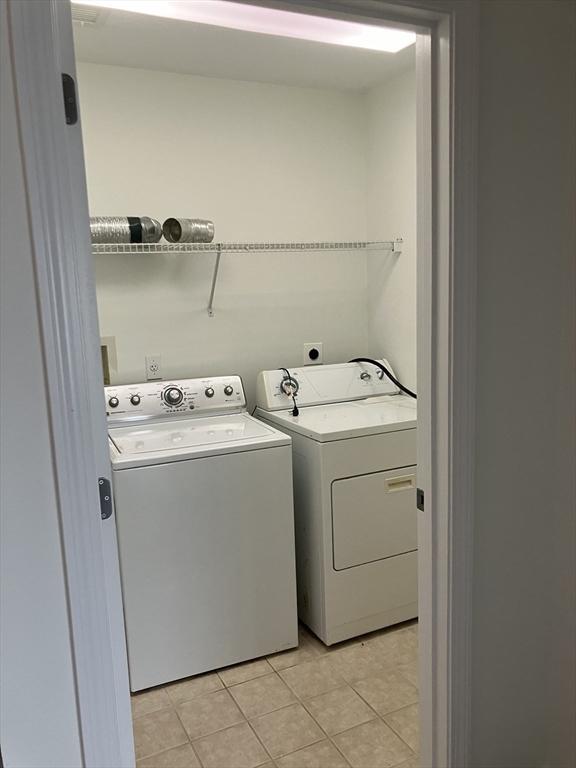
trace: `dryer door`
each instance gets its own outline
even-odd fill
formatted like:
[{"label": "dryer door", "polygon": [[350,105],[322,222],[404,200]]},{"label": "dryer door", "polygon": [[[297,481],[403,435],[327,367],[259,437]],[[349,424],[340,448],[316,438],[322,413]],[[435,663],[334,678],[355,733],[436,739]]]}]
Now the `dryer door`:
[{"label": "dryer door", "polygon": [[416,473],[416,466],[399,469],[365,475],[334,481],[332,486],[333,561],[335,570],[342,570],[417,550]]}]

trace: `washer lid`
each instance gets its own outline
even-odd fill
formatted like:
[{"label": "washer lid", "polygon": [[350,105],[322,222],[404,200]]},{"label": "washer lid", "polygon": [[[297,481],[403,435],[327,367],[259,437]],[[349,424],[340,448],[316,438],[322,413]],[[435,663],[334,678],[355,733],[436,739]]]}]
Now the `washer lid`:
[{"label": "washer lid", "polygon": [[258,410],[259,415],[278,426],[304,435],[320,442],[330,441],[415,428],[417,416],[416,401],[406,396],[390,395],[345,403],[337,403],[299,408],[299,416],[293,417],[290,411],[281,411],[269,412]]},{"label": "washer lid", "polygon": [[289,442],[289,438],[247,414],[240,413],[202,418],[193,418],[113,428],[109,430],[110,441],[113,447],[112,456],[114,463],[132,466],[157,463],[207,455],[213,455],[268,446],[272,444],[285,444]]}]

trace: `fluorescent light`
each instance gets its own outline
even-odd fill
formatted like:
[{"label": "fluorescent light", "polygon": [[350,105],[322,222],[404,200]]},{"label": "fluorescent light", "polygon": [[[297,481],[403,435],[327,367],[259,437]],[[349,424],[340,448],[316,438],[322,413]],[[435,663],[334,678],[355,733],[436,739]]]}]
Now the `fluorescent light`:
[{"label": "fluorescent light", "polygon": [[220,0],[71,0],[75,4],[119,10],[246,31],[318,42],[394,53],[414,43],[416,34],[409,31],[290,12]]}]

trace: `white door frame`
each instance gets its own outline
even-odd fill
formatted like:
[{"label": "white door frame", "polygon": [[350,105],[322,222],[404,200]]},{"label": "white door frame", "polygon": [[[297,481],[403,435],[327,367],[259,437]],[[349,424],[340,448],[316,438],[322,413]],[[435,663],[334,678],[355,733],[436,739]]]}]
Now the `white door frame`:
[{"label": "white door frame", "polygon": [[[478,11],[477,0],[301,0],[297,3],[253,0],[256,4],[381,23],[417,24],[418,162],[418,297],[419,484],[425,492],[426,510],[419,517],[421,728],[421,765],[425,768],[464,768],[469,764],[472,537],[473,529],[475,310],[476,276],[476,163]],[[101,524],[96,482],[103,470],[102,451],[106,436],[102,398],[94,281],[88,232],[86,188],[79,126],[65,126],[59,75],[63,63],[75,77],[68,0],[9,0],[9,24],[39,299],[59,491],[79,711],[85,766],[123,768],[133,765],[125,651],[118,637],[121,606],[117,566],[106,554],[114,543],[113,518]]]},{"label": "white door frame", "polygon": [[63,553],[83,765],[93,768],[128,768],[134,765],[134,754],[126,650],[114,517],[101,521],[98,478],[111,478],[104,402],[95,286],[88,225],[88,207],[80,122],[73,126],[65,124],[61,72],[66,72],[76,78],[70,7],[67,0],[8,0],[8,25],[19,129],[45,369],[49,415]]}]

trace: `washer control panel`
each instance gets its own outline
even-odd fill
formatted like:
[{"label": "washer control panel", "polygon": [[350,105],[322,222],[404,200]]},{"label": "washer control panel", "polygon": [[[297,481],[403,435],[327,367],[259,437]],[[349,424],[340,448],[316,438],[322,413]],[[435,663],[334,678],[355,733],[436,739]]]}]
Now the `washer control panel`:
[{"label": "washer control panel", "polygon": [[240,376],[225,376],[208,378],[149,382],[134,384],[111,386],[105,388],[105,404],[109,424],[142,419],[163,419],[173,417],[185,418],[244,410],[246,406],[245,394]]}]

